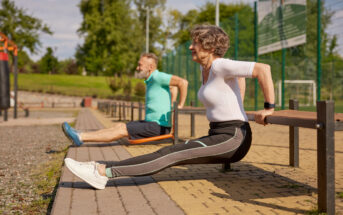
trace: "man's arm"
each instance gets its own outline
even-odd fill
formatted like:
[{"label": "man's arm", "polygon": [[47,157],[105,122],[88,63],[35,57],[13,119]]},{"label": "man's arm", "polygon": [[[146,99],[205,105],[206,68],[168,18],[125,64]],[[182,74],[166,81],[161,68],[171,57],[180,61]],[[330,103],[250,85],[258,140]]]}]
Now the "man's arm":
[{"label": "man's arm", "polygon": [[171,97],[171,102],[173,105],[174,101],[176,101],[177,100],[178,88],[174,86],[170,86],[169,89],[170,89]]},{"label": "man's arm", "polygon": [[188,81],[184,79],[174,75],[171,77],[170,84],[168,85],[172,86],[176,86],[178,89],[180,93],[179,101],[178,106],[178,108],[183,108],[187,95]]},{"label": "man's arm", "polygon": [[[268,102],[275,105],[274,89],[271,72],[271,69],[269,65],[260,63],[256,63],[254,67],[253,73],[252,76],[253,78],[257,78],[260,86],[262,89],[264,96],[265,103],[266,102]],[[265,117],[269,115],[272,115],[274,111],[274,108],[269,109],[259,110],[255,116],[255,122],[266,125],[265,124]]]}]

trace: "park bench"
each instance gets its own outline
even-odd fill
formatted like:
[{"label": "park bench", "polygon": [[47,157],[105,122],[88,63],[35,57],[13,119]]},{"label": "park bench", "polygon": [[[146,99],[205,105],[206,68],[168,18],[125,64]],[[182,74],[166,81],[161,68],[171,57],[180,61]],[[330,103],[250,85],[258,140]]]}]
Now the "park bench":
[{"label": "park bench", "polygon": [[[335,214],[335,171],[334,160],[335,156],[334,137],[334,131],[343,131],[343,114],[339,113],[334,113],[334,101],[317,101],[317,112],[299,111],[298,108],[298,102],[295,100],[290,100],[289,106],[291,110],[285,110],[275,111],[273,115],[266,118],[266,122],[272,124],[289,126],[289,165],[295,167],[299,167],[299,127],[315,129],[317,130],[317,174],[318,196],[318,212],[327,212],[327,214]],[[113,116],[117,113],[125,119],[125,108],[131,108],[131,120],[133,120],[133,114],[134,108],[139,108],[139,118],[141,119],[141,112],[143,108],[141,103],[137,105],[120,102],[105,102],[101,103],[98,103],[98,108],[103,111],[105,111]],[[191,136],[194,136],[194,130],[195,126],[194,117],[195,114],[205,114],[205,108],[186,107],[182,109],[175,109],[174,145],[178,143],[178,114],[191,114]],[[254,121],[255,111],[247,111],[247,114],[249,121]],[[223,164],[224,171],[230,168],[230,163],[229,162]]]}]

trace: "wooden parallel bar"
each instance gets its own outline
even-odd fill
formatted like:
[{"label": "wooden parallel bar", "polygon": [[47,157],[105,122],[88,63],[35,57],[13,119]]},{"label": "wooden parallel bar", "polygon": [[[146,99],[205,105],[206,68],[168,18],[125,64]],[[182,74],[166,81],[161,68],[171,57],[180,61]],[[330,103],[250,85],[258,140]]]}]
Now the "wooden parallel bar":
[{"label": "wooden parallel bar", "polygon": [[[289,126],[289,160],[290,166],[297,167],[299,167],[299,127],[291,126]],[[299,102],[296,100],[290,100],[289,103],[289,108],[293,110],[298,110],[299,106]]]},{"label": "wooden parallel bar", "polygon": [[323,124],[323,128],[317,129],[317,172],[318,194],[318,212],[327,212],[328,215],[335,215],[335,165],[334,134],[335,130],[334,115],[334,101],[317,101],[317,117],[319,123]]}]

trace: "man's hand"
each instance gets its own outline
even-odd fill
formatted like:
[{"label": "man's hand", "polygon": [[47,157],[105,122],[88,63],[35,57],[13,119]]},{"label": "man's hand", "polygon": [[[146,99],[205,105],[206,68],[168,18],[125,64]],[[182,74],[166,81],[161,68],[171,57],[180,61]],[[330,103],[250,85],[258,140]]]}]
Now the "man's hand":
[{"label": "man's hand", "polygon": [[255,122],[260,124],[265,125],[267,124],[265,120],[266,118],[266,116],[272,115],[274,111],[274,109],[265,109],[263,110],[257,111],[255,115]]}]

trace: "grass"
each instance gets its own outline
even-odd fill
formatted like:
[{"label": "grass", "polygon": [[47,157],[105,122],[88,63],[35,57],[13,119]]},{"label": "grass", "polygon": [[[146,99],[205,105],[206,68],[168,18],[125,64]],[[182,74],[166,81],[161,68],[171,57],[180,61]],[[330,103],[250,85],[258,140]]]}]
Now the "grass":
[{"label": "grass", "polygon": [[[123,94],[122,90],[119,90],[115,95],[109,87],[108,82],[108,77],[100,76],[91,76],[69,75],[60,75],[38,74],[18,74],[18,89],[20,90],[38,92],[59,94],[71,96],[79,96],[83,97],[88,96],[92,96],[102,98],[107,98]],[[133,87],[137,83],[143,81],[138,79],[133,78],[131,79]],[[13,75],[11,75],[11,84],[13,84]],[[128,79],[128,77],[123,77],[125,83]]]},{"label": "grass", "polygon": [[325,215],[328,213],[319,212],[318,209],[314,209],[305,213],[307,215]]},{"label": "grass", "polygon": [[36,173],[35,171],[32,177],[35,183],[34,193],[40,197],[36,200],[35,200],[29,205],[25,206],[24,210],[29,214],[34,214],[45,213],[50,214],[52,207],[53,202],[56,194],[58,184],[61,174],[61,168],[68,149],[68,147],[60,151],[54,152],[51,160],[44,164],[43,164],[37,168]]},{"label": "grass", "polygon": [[343,192],[338,192],[337,195],[338,198],[343,199]]}]

